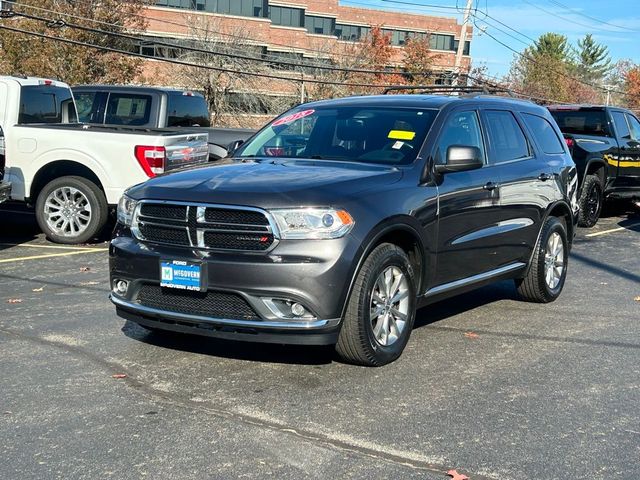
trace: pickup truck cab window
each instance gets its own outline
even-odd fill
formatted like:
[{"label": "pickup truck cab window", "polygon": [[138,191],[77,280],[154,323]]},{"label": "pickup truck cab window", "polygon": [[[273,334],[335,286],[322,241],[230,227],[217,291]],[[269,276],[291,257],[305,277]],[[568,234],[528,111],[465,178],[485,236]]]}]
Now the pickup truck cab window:
[{"label": "pickup truck cab window", "polygon": [[201,95],[194,95],[189,92],[175,92],[167,95],[167,127],[191,127],[195,126],[202,127],[210,127],[209,113],[206,101]]},{"label": "pickup truck cab window", "polygon": [[453,145],[460,146],[471,146],[478,147],[484,158],[485,149],[479,119],[476,111],[471,110],[452,113],[445,123],[440,137],[438,141],[435,157],[437,164],[444,164],[446,160],[448,148]]},{"label": "pickup truck cab window", "polygon": [[555,130],[549,122],[545,119],[536,115],[523,113],[522,118],[531,131],[539,146],[545,154],[560,154],[565,153],[565,149]]},{"label": "pickup truck cab window", "polygon": [[70,90],[66,88],[51,86],[26,86],[22,88],[20,96],[20,104],[18,124],[56,123],[61,123],[64,121],[74,122],[76,117],[68,119],[63,118],[63,113],[65,105],[73,102]]},{"label": "pickup truck cab window", "polygon": [[629,127],[625,118],[624,113],[615,111],[613,111],[612,116],[615,127],[617,133],[619,138],[627,139],[631,138],[630,133]]},{"label": "pickup truck cab window", "polygon": [[407,165],[414,161],[419,151],[436,114],[435,110],[404,108],[383,108],[342,107],[338,108],[295,109],[277,119],[262,130],[237,153],[236,157],[270,157],[303,158],[318,160],[337,160],[390,165]]},{"label": "pickup truck cab window", "polygon": [[489,145],[490,149],[489,164],[498,164],[528,158],[530,155],[530,149],[526,138],[520,126],[511,112],[498,110],[485,110],[484,113],[487,132],[490,139]]},{"label": "pickup truck cab window", "polygon": [[574,134],[600,136],[610,136],[610,130],[608,124],[606,111],[598,109],[584,109],[574,106],[561,109],[555,109],[551,111],[552,115],[563,133]]},{"label": "pickup truck cab window", "polygon": [[120,125],[139,126],[147,124],[149,121],[152,99],[150,95],[125,94],[121,93],[111,93],[108,100],[105,123],[109,124]]},{"label": "pickup truck cab window", "polygon": [[634,116],[627,114],[626,115],[633,139],[636,140],[640,140],[640,123]]}]

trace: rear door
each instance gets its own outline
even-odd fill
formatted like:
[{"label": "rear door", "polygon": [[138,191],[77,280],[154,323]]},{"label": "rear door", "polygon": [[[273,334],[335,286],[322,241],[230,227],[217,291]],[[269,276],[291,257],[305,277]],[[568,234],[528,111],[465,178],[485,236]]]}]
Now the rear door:
[{"label": "rear door", "polygon": [[[500,206],[496,229],[494,258],[498,267],[519,262],[527,262],[536,241],[541,219],[547,206],[552,202],[555,194],[553,183],[556,179],[551,168],[545,161],[545,156],[541,151],[537,152],[527,134],[524,120],[511,111],[502,109],[486,109],[481,113],[487,134],[489,157],[489,164],[493,165],[500,180]],[[538,128],[554,128],[544,119],[533,115],[528,121]],[[557,138],[554,154],[565,155],[565,149]],[[540,125],[540,119],[544,124]]]},{"label": "rear door", "polygon": [[[464,279],[494,269],[496,262],[495,258],[498,248],[494,231],[500,216],[499,200],[501,195],[498,186],[500,180],[496,170],[491,164],[479,169],[462,172],[449,172],[442,175],[438,185],[439,209],[437,255],[437,264],[433,285],[437,286]],[[445,162],[448,147],[453,145],[472,146],[479,147],[486,160],[486,150],[478,113],[476,109],[466,110],[451,111],[441,130],[434,155],[436,164]]]}]

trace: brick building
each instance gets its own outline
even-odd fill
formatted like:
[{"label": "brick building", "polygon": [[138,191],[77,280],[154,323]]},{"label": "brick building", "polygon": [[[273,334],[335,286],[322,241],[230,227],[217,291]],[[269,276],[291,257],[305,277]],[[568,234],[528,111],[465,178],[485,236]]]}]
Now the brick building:
[{"label": "brick building", "polygon": [[[146,56],[180,58],[183,52],[158,43],[163,42],[188,44],[197,34],[194,26],[210,23],[230,39],[235,40],[232,32],[242,32],[242,51],[254,57],[272,60],[270,68],[282,75],[298,78],[306,69],[277,63],[282,62],[332,65],[332,56],[338,51],[345,51],[357,41],[365,39],[373,26],[380,26],[385,34],[389,35],[393,51],[390,67],[402,65],[403,47],[409,38],[428,38],[432,56],[436,56],[433,68],[442,74],[436,83],[444,83],[453,70],[462,27],[455,18],[425,15],[342,5],[339,0],[155,0],[154,5],[146,7],[145,14],[148,21],[147,35],[135,48]],[[145,78],[163,78],[157,73],[167,69],[167,65],[148,60],[145,66]],[[469,27],[461,65],[462,72],[468,70],[470,65],[471,26]],[[277,92],[282,90],[275,82],[263,82],[266,91]]]}]

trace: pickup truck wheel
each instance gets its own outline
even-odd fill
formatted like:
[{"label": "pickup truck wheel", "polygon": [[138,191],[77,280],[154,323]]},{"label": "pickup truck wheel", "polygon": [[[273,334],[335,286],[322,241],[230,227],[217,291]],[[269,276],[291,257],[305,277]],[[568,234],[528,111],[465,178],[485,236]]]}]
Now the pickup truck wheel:
[{"label": "pickup truck wheel", "polygon": [[558,298],[565,283],[568,259],[568,245],[566,229],[563,223],[557,217],[549,217],[545,222],[530,265],[525,278],[516,280],[517,290],[523,300],[538,303],[549,303]]},{"label": "pickup truck wheel", "polygon": [[36,205],[36,216],[39,226],[49,239],[57,243],[70,244],[84,243],[97,235],[105,225],[108,215],[108,206],[103,192],[92,182],[86,178],[75,176],[68,176],[55,179],[45,185],[37,198]]},{"label": "pickup truck wheel", "polygon": [[349,300],[336,347],[337,354],[346,362],[368,366],[380,366],[390,363],[399,357],[408,342],[414,322],[416,305],[416,293],[413,269],[405,252],[397,246],[386,243],[375,248],[367,258],[357,275]]},{"label": "pickup truck wheel", "polygon": [[600,179],[597,175],[588,175],[585,179],[579,201],[580,212],[578,218],[578,225],[582,227],[591,227],[595,226],[600,216],[603,204],[603,190]]}]

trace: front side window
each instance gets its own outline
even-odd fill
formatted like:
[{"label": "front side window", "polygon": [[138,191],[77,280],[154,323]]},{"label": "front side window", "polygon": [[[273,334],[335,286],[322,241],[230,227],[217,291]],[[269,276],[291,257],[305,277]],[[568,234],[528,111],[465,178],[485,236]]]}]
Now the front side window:
[{"label": "front side window", "polygon": [[486,110],[485,114],[487,133],[489,143],[491,151],[489,159],[489,164],[495,164],[522,159],[529,157],[530,153],[527,140],[521,128],[512,113],[508,111],[492,110]]},{"label": "front side window", "polygon": [[634,116],[627,114],[626,115],[629,124],[632,136],[634,140],[640,140],[640,122]]},{"label": "front side window", "polygon": [[75,94],[75,98],[78,116],[78,121],[82,123],[98,123],[98,119],[93,118],[96,114],[97,106],[95,106],[95,101],[97,96],[97,92],[83,92]]},{"label": "front side window", "polygon": [[480,151],[484,161],[484,145],[477,113],[473,111],[456,112],[450,116],[443,127],[442,133],[437,145],[436,158],[436,163],[441,164],[445,164],[449,147],[456,146],[477,147]]},{"label": "front side window", "polygon": [[406,108],[372,107],[334,107],[308,108],[301,106],[283,115],[259,132],[253,139],[243,146],[236,156],[241,157],[271,157],[302,158],[320,160],[336,160],[393,165],[405,165],[414,161],[437,112],[436,110]]},{"label": "front side window", "polygon": [[532,114],[523,113],[522,118],[533,134],[543,152],[547,154],[560,154],[565,152],[563,144],[558,137],[554,128],[546,119]]},{"label": "front side window", "polygon": [[625,118],[625,116],[622,112],[612,111],[612,117],[615,128],[619,138],[630,139],[631,137],[629,127]]}]

